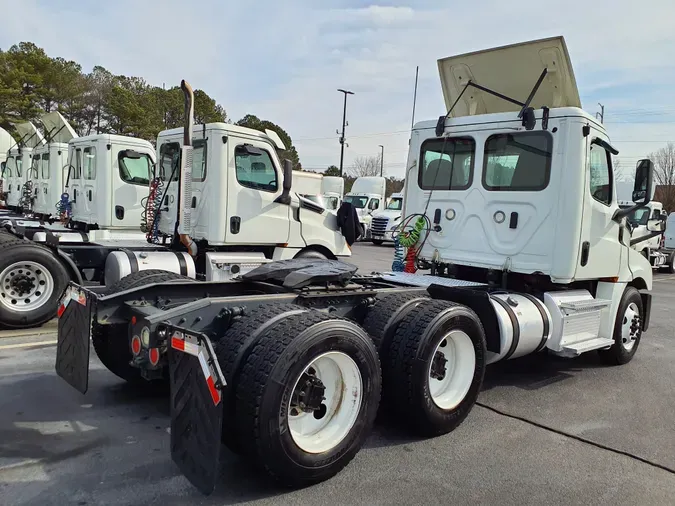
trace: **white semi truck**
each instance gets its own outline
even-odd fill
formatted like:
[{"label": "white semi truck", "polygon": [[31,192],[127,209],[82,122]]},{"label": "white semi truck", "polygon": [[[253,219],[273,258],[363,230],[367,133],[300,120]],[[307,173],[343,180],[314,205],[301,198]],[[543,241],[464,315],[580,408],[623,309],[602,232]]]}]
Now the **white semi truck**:
[{"label": "white semi truck", "polygon": [[371,225],[371,240],[376,245],[381,245],[385,242],[394,242],[395,235],[400,227],[403,209],[403,193],[394,193],[391,196],[384,210],[373,214]]},{"label": "white semi truck", "polygon": [[4,129],[0,127],[0,215],[6,212],[5,207],[6,206],[5,199],[6,197],[5,190],[8,186],[8,172],[6,169],[6,162],[9,150],[15,143],[15,142],[11,135]]},{"label": "white semi truck", "polygon": [[[365,443],[382,400],[397,421],[419,435],[436,436],[450,432],[464,421],[478,398],[487,364],[544,351],[570,358],[593,350],[607,364],[625,364],[633,358],[650,321],[652,270],[648,261],[632,247],[626,216],[650,202],[654,165],[647,159],[637,163],[632,209],[618,208],[611,154],[615,153],[603,124],[582,110],[567,49],[562,36],[444,59],[438,63],[447,109],[438,121],[415,124],[410,148],[404,212],[415,219],[420,262],[430,267],[434,275],[392,274],[358,276],[355,267],[342,262],[308,259],[274,262],[256,268],[232,283],[198,282],[160,271],[139,272],[122,280],[116,289],[103,295],[71,282],[59,309],[56,373],[81,392],[87,392],[90,337],[102,362],[127,381],[168,379],[171,395],[171,455],[180,470],[201,492],[210,493],[219,477],[221,443],[286,486],[304,486],[326,480],[346,466]],[[646,228],[655,235],[663,231],[663,220],[650,220]],[[178,233],[190,230],[181,219]],[[178,180],[189,174],[182,164]]]},{"label": "white semi truck", "polygon": [[38,148],[42,148],[46,143],[42,133],[30,121],[16,125],[16,129],[19,139],[7,152],[6,169],[7,186],[5,190],[7,209],[14,213],[21,213],[24,207],[29,204],[34,196],[32,178],[33,151]]},{"label": "white semi truck", "polygon": [[[155,151],[147,141],[106,134],[72,139],[70,143],[67,209],[68,227],[46,225],[27,220],[3,219],[9,231],[0,235],[3,253],[0,257],[0,325],[17,328],[40,325],[57,314],[58,298],[70,280],[105,291],[129,274],[158,269],[208,281],[229,281],[264,263],[289,258],[334,258],[350,256],[350,249],[338,227],[336,215],[292,191],[293,172],[290,163],[281,164],[277,152],[285,150],[283,142],[274,131],[263,132],[224,123],[202,125],[194,131],[190,122],[189,137],[185,136],[186,128],[161,131],[157,140],[157,163],[155,167]],[[185,166],[189,167],[189,180],[178,181],[179,172],[187,178]]]},{"label": "white semi truck", "polygon": [[[659,269],[666,270],[671,273],[675,272],[675,250],[669,247],[665,243],[665,234],[654,235],[650,233],[647,227],[649,220],[667,218],[664,212],[662,203],[651,201],[646,207],[633,211],[627,218],[628,223],[632,230],[632,237],[631,242],[634,248],[647,258],[654,269]],[[625,201],[619,201],[620,208],[625,209],[630,208],[632,203]],[[643,238],[649,236],[646,240]]]},{"label": "white semi truck", "polygon": [[386,178],[378,176],[366,176],[360,177],[355,180],[349,193],[345,194],[344,201],[352,204],[355,208],[361,224],[364,229],[364,234],[360,239],[369,241],[371,233],[370,227],[373,213],[378,210],[384,207],[384,203],[386,194]]}]

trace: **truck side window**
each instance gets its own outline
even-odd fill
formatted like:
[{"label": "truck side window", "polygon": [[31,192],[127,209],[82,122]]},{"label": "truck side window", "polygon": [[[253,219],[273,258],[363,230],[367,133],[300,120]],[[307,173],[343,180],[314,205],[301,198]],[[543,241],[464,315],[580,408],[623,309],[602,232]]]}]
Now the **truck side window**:
[{"label": "truck side window", "polygon": [[89,180],[94,180],[96,177],[96,147],[86,147],[83,151],[83,159],[84,179]]},{"label": "truck side window", "polygon": [[369,205],[369,209],[371,210],[375,210],[379,208],[379,199],[372,199]]},{"label": "truck side window", "polygon": [[28,177],[32,179],[37,179],[39,176],[40,171],[39,171],[41,164],[41,160],[40,155],[34,155],[32,159],[31,169],[29,174]]},{"label": "truck side window", "polygon": [[547,188],[550,178],[552,151],[552,137],[546,132],[522,132],[514,133],[490,135],[485,144],[485,149],[483,171],[483,185],[485,189],[492,191],[540,191]]},{"label": "truck side window", "polygon": [[594,199],[606,205],[610,205],[612,197],[612,184],[610,154],[602,147],[598,145],[592,144],[590,151],[590,192]]},{"label": "truck side window", "polygon": [[192,180],[200,182],[204,181],[206,177],[207,163],[207,143],[205,139],[197,139],[193,141],[192,177]]},{"label": "truck side window", "polygon": [[75,154],[75,160],[74,169],[72,174],[72,178],[75,179],[80,179],[81,177],[82,163],[82,153],[81,149],[77,148]]},{"label": "truck side window", "polygon": [[44,180],[48,180],[50,176],[49,159],[49,154],[43,154],[42,157],[41,171],[42,179]]},{"label": "truck side window", "polygon": [[430,139],[422,143],[418,179],[418,183],[421,189],[428,190],[463,190],[469,188],[472,183],[475,148],[475,140],[469,137],[442,138]]},{"label": "truck side window", "polygon": [[149,184],[151,165],[151,161],[148,155],[144,154],[138,158],[132,158],[127,155],[126,151],[120,151],[118,158],[118,164],[120,177],[124,182],[137,185],[146,186]]},{"label": "truck side window", "polygon": [[277,174],[274,165],[268,152],[264,150],[260,150],[260,154],[251,154],[242,146],[235,147],[235,158],[236,174],[237,180],[242,186],[254,189],[271,192],[276,192],[278,187]]},{"label": "truck side window", "polygon": [[176,142],[162,144],[159,151],[159,173],[158,177],[166,183],[173,173],[172,182],[177,180],[180,157],[180,145]]},{"label": "truck side window", "polygon": [[22,171],[23,161],[22,157],[17,157],[15,158],[16,168],[16,177],[22,177]]}]

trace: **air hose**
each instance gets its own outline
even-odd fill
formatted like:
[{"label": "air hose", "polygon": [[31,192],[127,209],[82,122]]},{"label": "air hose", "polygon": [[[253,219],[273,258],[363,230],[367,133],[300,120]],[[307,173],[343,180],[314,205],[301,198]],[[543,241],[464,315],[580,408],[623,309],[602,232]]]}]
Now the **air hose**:
[{"label": "air hose", "polygon": [[141,202],[144,208],[142,215],[141,230],[146,233],[146,238],[149,243],[159,243],[159,216],[161,212],[161,204],[164,187],[164,183],[161,177],[154,177],[150,183],[148,197],[144,198]]},{"label": "air hose", "polygon": [[72,204],[69,197],[69,194],[66,192],[62,193],[60,199],[55,206],[61,222],[66,222],[72,215]]},{"label": "air hose", "polygon": [[[430,228],[429,218],[424,215],[410,215],[402,221],[394,234],[395,248],[395,257],[392,265],[392,269],[399,272],[414,273],[417,271],[417,257],[419,252],[426,241]],[[424,238],[419,246],[420,239],[426,230]],[[409,225],[416,216],[417,218],[412,226]],[[403,248],[406,248],[407,252],[403,256]],[[402,259],[405,258],[405,263]]]}]

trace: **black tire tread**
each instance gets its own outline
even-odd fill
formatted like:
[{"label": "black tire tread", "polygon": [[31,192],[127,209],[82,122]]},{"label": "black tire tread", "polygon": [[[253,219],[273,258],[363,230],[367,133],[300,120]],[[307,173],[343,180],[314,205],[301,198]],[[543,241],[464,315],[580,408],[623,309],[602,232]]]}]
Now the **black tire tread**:
[{"label": "black tire tread", "polygon": [[394,408],[402,416],[408,418],[410,415],[409,411],[413,403],[413,387],[414,383],[412,380],[413,366],[416,360],[416,351],[425,330],[440,311],[460,304],[442,300],[433,300],[415,312],[411,312],[403,318],[391,341],[386,363],[383,368],[384,400],[388,408]]},{"label": "black tire tread", "polygon": [[107,289],[106,293],[110,295],[130,289],[149,284],[149,278],[153,278],[151,283],[159,283],[181,279],[195,281],[193,278],[169,271],[158,269],[149,269],[135,272],[128,275],[114,283]]},{"label": "black tire tread", "polygon": [[[236,430],[246,457],[255,464],[261,467],[274,479],[281,482],[281,478],[266,462],[266,448],[259,446],[261,424],[266,422],[261,417],[261,404],[268,379],[275,365],[291,342],[301,333],[310,326],[328,320],[341,320],[348,321],[353,325],[357,325],[349,320],[342,318],[336,318],[317,311],[290,316],[266,330],[252,349],[241,372],[236,388],[236,401],[237,405]],[[339,468],[335,468],[336,473],[345,467],[352,459],[354,455],[341,461]],[[286,483],[291,486],[298,485]]]},{"label": "black tire tread", "polygon": [[621,326],[619,316],[625,309],[624,305],[626,300],[630,297],[637,296],[637,300],[640,311],[640,318],[644,318],[644,309],[639,290],[632,286],[627,286],[622,296],[618,309],[617,315],[615,319],[612,336],[615,342],[609,349],[602,350],[598,350],[598,354],[602,362],[612,366],[623,365],[631,361],[637,351],[643,335],[641,333],[637,342],[636,342],[632,351],[627,357],[624,352],[622,344],[618,338],[618,334],[620,334]]},{"label": "black tire tread", "polygon": [[[222,372],[229,385],[237,385],[237,378],[234,369],[241,348],[249,337],[262,325],[271,319],[288,312],[300,310],[309,311],[301,306],[292,304],[263,304],[247,312],[244,316],[237,318],[222,336],[214,344],[214,351]],[[226,398],[227,405],[226,409],[227,415],[222,427],[222,439],[225,445],[232,451],[239,454],[242,450],[239,439],[236,435],[236,430],[233,422],[237,416],[235,396],[231,395]],[[240,369],[246,361],[246,356],[239,364]]]},{"label": "black tire tread", "polygon": [[370,335],[379,353],[380,352],[386,332],[391,324],[401,316],[398,313],[400,306],[414,299],[420,298],[425,298],[430,301],[430,297],[422,295],[418,293],[395,293],[379,297],[374,305],[369,309],[363,325],[368,334]]}]

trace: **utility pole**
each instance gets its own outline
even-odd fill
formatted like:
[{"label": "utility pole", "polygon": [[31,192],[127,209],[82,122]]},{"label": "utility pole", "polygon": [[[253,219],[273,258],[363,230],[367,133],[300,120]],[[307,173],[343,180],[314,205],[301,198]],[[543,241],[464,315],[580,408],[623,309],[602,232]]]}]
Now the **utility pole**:
[{"label": "utility pole", "polygon": [[379,145],[379,146],[381,149],[381,160],[380,175],[382,178],[383,174],[383,161],[384,151],[384,147],[383,145]]},{"label": "utility pole", "polygon": [[348,90],[338,89],[337,91],[344,93],[344,102],[343,115],[342,130],[339,141],[341,146],[340,164],[339,168],[340,176],[341,178],[343,175],[343,167],[344,153],[345,137],[346,117],[346,113],[347,95],[353,95],[354,93]]},{"label": "utility pole", "polygon": [[596,119],[599,116],[601,123],[604,123],[604,105],[600,103],[597,104],[601,107],[601,111],[600,113],[596,113]]}]

